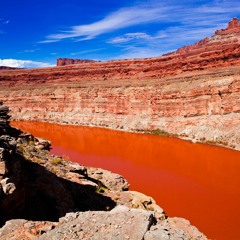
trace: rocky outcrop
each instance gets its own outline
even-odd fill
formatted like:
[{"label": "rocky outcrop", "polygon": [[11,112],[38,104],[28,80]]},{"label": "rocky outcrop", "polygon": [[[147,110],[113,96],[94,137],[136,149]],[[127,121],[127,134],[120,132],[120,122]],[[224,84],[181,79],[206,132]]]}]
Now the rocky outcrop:
[{"label": "rocky outcrop", "polygon": [[[177,51],[172,53],[173,54],[178,54],[186,56],[196,55],[200,54],[199,57],[205,56],[205,57],[209,56],[210,58],[209,64],[211,64],[211,55],[221,54],[221,52],[229,52],[234,51],[230,54],[234,54],[237,53],[235,49],[236,46],[238,46],[237,49],[238,49],[240,42],[240,23],[238,19],[237,18],[233,18],[228,24],[227,28],[225,29],[220,30],[216,30],[215,34],[211,37],[210,38],[206,38],[192,45],[183,47],[178,49]],[[236,56],[237,57],[238,53]]]},{"label": "rocky outcrop", "polygon": [[[83,211],[90,210],[102,210],[111,209],[117,204],[110,198],[96,192],[105,186],[96,179],[89,177],[85,168],[81,166],[76,166],[72,163],[65,161],[61,158],[49,154],[49,142],[42,139],[34,138],[32,135],[10,127],[8,123],[8,108],[1,106],[0,116],[1,122],[6,122],[0,125],[1,130],[0,141],[0,214],[0,225],[3,225],[7,220],[19,218],[23,218],[29,220],[41,220],[56,221],[60,217],[64,216],[67,212],[79,210]],[[112,183],[115,176],[119,180],[118,189],[128,189],[128,183],[121,176],[105,171],[109,178],[109,182],[106,180],[107,187],[103,190],[110,189],[112,185],[116,190],[116,186]]]},{"label": "rocky outcrop", "polygon": [[207,239],[204,235],[199,232],[195,227],[191,226],[187,220],[179,218],[169,218],[157,223],[155,218],[152,212],[136,209],[130,209],[124,206],[118,206],[109,212],[98,211],[84,212],[68,213],[65,217],[60,218],[59,222],[37,222],[22,220],[14,220],[8,221],[4,227],[0,231],[0,239],[10,239],[14,240],[20,239],[19,236],[25,240],[34,238],[43,240],[54,239],[62,240],[63,239],[81,239],[85,240],[92,239],[103,239],[107,240],[116,239],[156,240],[182,239],[187,240],[194,239],[198,240],[203,239]]},{"label": "rocky outcrop", "polygon": [[0,104],[0,221],[0,240],[63,239],[146,239],[162,239],[163,234],[170,239],[177,237],[184,237],[184,239],[207,239],[204,235],[191,225],[186,220],[167,218],[162,208],[158,206],[152,198],[138,192],[128,191],[129,183],[121,176],[102,169],[89,168],[68,161],[60,157],[49,154],[50,142],[45,140],[37,138],[20,130],[10,127],[9,122],[8,108]]},{"label": "rocky outcrop", "polygon": [[57,66],[62,66],[75,64],[90,63],[97,62],[93,60],[74,59],[66,58],[60,58],[58,59],[57,60]]},{"label": "rocky outcrop", "polygon": [[6,133],[6,132],[10,127],[9,128],[9,123],[10,115],[8,115],[9,111],[9,108],[3,105],[2,106],[2,102],[0,102],[0,117],[1,115],[0,120],[0,134],[2,134]]},{"label": "rocky outcrop", "polygon": [[239,18],[234,17],[228,24],[228,25],[226,29],[218,30],[214,33],[217,35],[225,35],[234,34],[238,33],[239,34],[240,23],[238,19]]},{"label": "rocky outcrop", "polygon": [[214,35],[190,46],[181,48],[175,52],[157,58],[125,60],[76,64],[51,68],[27,70],[1,71],[0,76],[0,99],[10,106],[13,119],[18,120],[26,120],[43,121],[67,124],[98,126],[131,131],[147,131],[157,129],[180,136],[187,137],[196,141],[207,141],[213,143],[219,143],[240,149],[240,105],[239,101],[240,83],[240,31],[239,22],[235,17],[225,30],[216,31]]}]

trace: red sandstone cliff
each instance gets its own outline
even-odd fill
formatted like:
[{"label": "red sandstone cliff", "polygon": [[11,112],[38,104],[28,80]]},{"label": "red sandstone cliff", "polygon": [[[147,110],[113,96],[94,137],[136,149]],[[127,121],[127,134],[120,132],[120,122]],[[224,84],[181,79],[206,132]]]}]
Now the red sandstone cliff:
[{"label": "red sandstone cliff", "polygon": [[14,119],[21,119],[72,124],[101,126],[119,129],[131,130],[144,129],[162,129],[168,132],[186,135],[193,139],[204,139],[218,141],[226,141],[240,149],[240,30],[240,23],[235,17],[228,25],[226,29],[216,31],[214,35],[190,46],[183,47],[172,53],[156,58],[125,60],[102,62],[82,62],[78,64],[41,69],[5,71],[0,71],[0,99],[10,106]]},{"label": "red sandstone cliff", "polygon": [[57,60],[57,66],[62,66],[75,64],[88,63],[92,63],[97,61],[92,60],[88,60],[76,59],[64,58],[60,58],[58,59]]}]

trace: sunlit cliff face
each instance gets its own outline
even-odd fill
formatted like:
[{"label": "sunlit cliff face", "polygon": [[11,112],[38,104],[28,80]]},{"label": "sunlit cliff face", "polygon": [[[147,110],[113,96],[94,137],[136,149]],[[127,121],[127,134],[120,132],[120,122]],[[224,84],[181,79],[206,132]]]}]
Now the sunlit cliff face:
[{"label": "sunlit cliff face", "polygon": [[76,64],[52,68],[29,70],[14,70],[10,71],[4,70],[0,72],[0,98],[11,108],[12,119],[42,121],[69,124],[99,126],[115,129],[133,130],[144,129],[160,129],[174,134],[183,135],[196,140],[205,139],[211,141],[226,143],[230,146],[240,149],[240,104],[239,96],[240,90],[239,86],[240,82],[240,29],[238,19],[233,19],[226,29],[216,31],[212,37],[206,38],[192,45],[180,48],[176,51],[157,58],[123,60],[104,62],[84,62]]}]

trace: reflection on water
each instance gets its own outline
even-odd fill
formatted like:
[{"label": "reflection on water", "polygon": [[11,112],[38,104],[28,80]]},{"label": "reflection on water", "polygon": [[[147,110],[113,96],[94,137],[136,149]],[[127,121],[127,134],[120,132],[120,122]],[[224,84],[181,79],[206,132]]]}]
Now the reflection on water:
[{"label": "reflection on water", "polygon": [[32,133],[33,135],[51,140],[53,149],[52,153],[68,156],[73,161],[78,162],[84,165],[104,168],[121,174],[130,182],[132,190],[137,190],[153,197],[169,216],[176,216],[183,217],[188,219],[210,238],[215,239],[237,239],[239,222],[240,210],[239,204],[240,200],[240,152],[227,149],[200,144],[195,144],[174,138],[162,137],[116,131],[106,129],[75,126],[64,126],[46,123],[24,122],[13,122],[12,125],[21,129]]}]

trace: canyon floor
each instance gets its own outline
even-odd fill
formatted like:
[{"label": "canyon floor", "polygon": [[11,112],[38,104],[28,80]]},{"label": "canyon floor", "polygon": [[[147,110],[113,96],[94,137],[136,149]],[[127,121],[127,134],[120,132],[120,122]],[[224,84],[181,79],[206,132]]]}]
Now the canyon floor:
[{"label": "canyon floor", "polygon": [[0,190],[0,208],[1,218],[0,239],[19,239],[23,240],[36,239],[143,239],[147,240],[154,239],[173,239],[177,238],[188,239],[205,239],[207,238],[186,220],[181,218],[168,218],[162,208],[158,206],[152,198],[138,192],[128,191],[129,184],[123,177],[105,170],[87,167],[68,161],[60,157],[49,154],[50,143],[46,140],[36,138],[30,134],[9,126],[8,108],[1,104],[0,109]]}]

